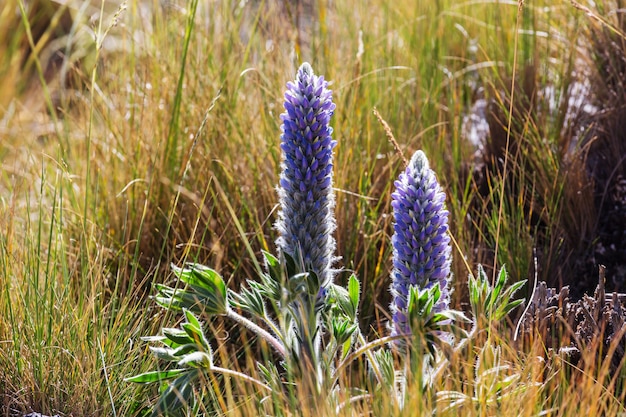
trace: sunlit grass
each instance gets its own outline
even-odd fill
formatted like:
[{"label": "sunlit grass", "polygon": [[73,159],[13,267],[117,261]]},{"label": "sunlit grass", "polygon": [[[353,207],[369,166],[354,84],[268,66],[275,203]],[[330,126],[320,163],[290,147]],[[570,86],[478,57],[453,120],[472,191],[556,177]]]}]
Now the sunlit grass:
[{"label": "sunlit grass", "polygon": [[[164,5],[135,2],[95,4],[68,2],[74,25],[70,37],[78,52],[67,58],[79,83],[63,83],[47,74],[45,54],[26,58],[28,26],[18,10],[25,2],[8,0],[0,8],[1,19],[17,19],[15,25],[0,25],[0,376],[0,409],[4,415],[25,411],[85,415],[142,415],[157,392],[121,381],[155,364],[140,338],[174,322],[148,299],[153,281],[168,281],[170,262],[197,261],[219,270],[234,288],[255,274],[260,249],[274,250],[282,91],[304,59],[330,82],[337,107],[334,120],[337,239],[340,266],[357,271],[363,292],[361,311],[372,332],[387,332],[391,221],[390,191],[403,163],[372,111],[375,107],[389,125],[405,156],[424,148],[448,195],[452,234],[459,247],[454,263],[456,304],[462,307],[466,291],[467,264],[484,263],[488,270],[506,264],[513,280],[534,279],[533,257],[539,256],[539,278],[556,283],[573,270],[563,266],[593,240],[591,193],[575,134],[568,134],[567,102],[586,51],[579,40],[591,22],[567,2],[527,2],[521,10],[516,1],[430,1],[318,2],[307,37],[295,30],[295,8],[281,2],[174,2]],[[519,387],[492,409],[481,396],[463,405],[462,415],[596,415],[623,412],[622,399],[605,386],[608,376],[592,355],[583,370],[575,371],[557,359],[542,363],[541,343],[523,348],[511,342],[505,327],[493,335],[512,371],[520,374]],[[475,159],[475,147],[464,137],[463,122],[476,100],[485,98],[498,118],[491,120],[493,143]],[[470,398],[476,396],[474,367],[480,346],[468,350],[451,365],[452,377],[435,381],[439,391],[459,391]],[[227,381],[221,387],[223,411],[241,409],[240,415],[254,415],[256,406],[245,402]],[[357,403],[344,414],[400,415],[390,398],[380,398],[375,405]],[[445,416],[462,413],[436,404],[433,397],[414,395],[406,408],[427,413],[437,406]],[[226,346],[220,349],[222,366],[253,367],[239,350]],[[507,170],[501,166],[502,142],[509,120],[511,124]],[[511,112],[511,80],[517,83]],[[303,410],[304,415],[323,415],[321,410]],[[70,38],[61,36],[56,44],[66,46]]]}]

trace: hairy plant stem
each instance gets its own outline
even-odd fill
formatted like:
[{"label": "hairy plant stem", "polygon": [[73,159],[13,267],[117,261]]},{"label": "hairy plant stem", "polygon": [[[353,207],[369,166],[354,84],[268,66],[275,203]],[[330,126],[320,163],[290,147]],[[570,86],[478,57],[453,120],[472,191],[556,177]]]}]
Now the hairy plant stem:
[{"label": "hairy plant stem", "polygon": [[265,313],[262,317],[263,320],[266,324],[274,333],[279,339],[282,339],[281,333],[279,328],[277,324],[266,314]]},{"label": "hairy plant stem", "polygon": [[286,352],[284,347],[281,342],[264,329],[259,326],[250,320],[237,313],[230,308],[226,308],[226,316],[239,323],[255,333],[266,341],[284,358],[286,357]]},{"label": "hairy plant stem", "polygon": [[270,392],[273,392],[272,388],[260,381],[248,375],[244,374],[240,372],[225,368],[211,366],[210,369],[211,372],[218,373],[225,375],[231,376],[249,382]]}]

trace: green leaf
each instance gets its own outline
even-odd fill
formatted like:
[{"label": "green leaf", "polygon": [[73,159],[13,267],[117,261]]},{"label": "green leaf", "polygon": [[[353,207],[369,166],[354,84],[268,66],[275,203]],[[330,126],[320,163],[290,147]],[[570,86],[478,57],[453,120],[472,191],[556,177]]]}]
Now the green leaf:
[{"label": "green leaf", "polygon": [[429,298],[433,299],[435,303],[440,299],[442,294],[441,289],[439,283],[436,283],[432,288],[431,286]]},{"label": "green leaf", "polygon": [[[226,296],[226,286],[224,281],[221,275],[216,271],[208,267],[198,264],[191,264],[186,266],[191,269],[193,278],[208,290],[217,289],[224,299]],[[189,283],[193,283],[190,278]]]},{"label": "green leaf", "polygon": [[344,358],[348,355],[352,348],[352,339],[349,339],[345,341],[342,346],[341,356],[341,360],[346,359]]},{"label": "green leaf", "polygon": [[129,382],[146,384],[150,383],[159,382],[165,380],[174,378],[188,371],[184,369],[173,369],[175,370],[159,371],[152,371],[141,374],[133,377],[125,378],[124,381]]},{"label": "green leaf", "polygon": [[177,411],[186,406],[190,408],[194,402],[192,381],[197,378],[198,372],[195,370],[186,370],[186,372],[167,386],[167,387],[160,397],[152,413],[153,416],[171,415],[173,412]]},{"label": "green leaf", "polygon": [[470,301],[471,306],[474,306],[478,304],[480,297],[480,291],[477,280],[476,279],[471,273],[468,278],[468,285]]},{"label": "green leaf", "polygon": [[442,313],[446,315],[447,318],[452,320],[456,322],[469,323],[473,321],[469,318],[461,311],[449,309],[450,310],[446,310]]},{"label": "green leaf", "polygon": [[352,322],[353,321],[343,320],[339,318],[334,318],[331,320],[331,324],[332,332],[333,336],[336,341],[337,345],[342,345],[351,339],[352,336],[357,329],[357,325]]},{"label": "green leaf", "polygon": [[280,273],[280,269],[281,267],[279,259],[270,253],[266,251],[262,250],[262,254],[265,260],[266,265],[269,271],[275,270]]},{"label": "green leaf", "polygon": [[[300,269],[302,268],[297,268],[295,259],[290,255],[286,253],[282,253],[282,257],[284,258],[285,268],[286,268],[287,276],[291,278],[292,277],[297,274],[300,273],[305,272]],[[280,274],[279,277],[281,276]]]},{"label": "green leaf", "polygon": [[308,294],[312,297],[317,297],[320,291],[321,287],[321,283],[318,276],[315,272],[311,271],[310,271],[306,273],[306,279],[308,290]]},{"label": "green leaf", "polygon": [[524,299],[517,299],[519,300],[515,300],[507,304],[503,310],[503,316],[505,316],[511,311],[517,307],[524,302]]},{"label": "green leaf", "polygon": [[227,310],[227,289],[224,281],[220,274],[208,267],[198,264],[187,264],[184,268],[180,268],[172,264],[172,269],[182,282],[186,283],[194,291],[189,291],[182,289],[171,295],[173,304],[177,306],[202,311],[207,314],[214,315],[225,314]]},{"label": "green leaf", "polygon": [[262,295],[263,285],[254,281],[248,281],[249,288],[243,288],[240,294],[232,291],[228,294],[232,295],[229,299],[232,306],[242,309],[260,318],[266,317],[266,312],[265,303]]},{"label": "green leaf", "polygon": [[190,323],[183,323],[182,322],[181,327],[190,338],[196,342],[200,342],[202,338],[202,334],[201,330]]},{"label": "green leaf", "polygon": [[251,281],[255,283],[254,286],[269,300],[276,302],[280,301],[282,294],[282,288],[283,290],[282,281],[279,275],[277,279],[271,276],[271,273],[267,274],[260,274],[261,281],[260,283],[253,281]]},{"label": "green leaf", "polygon": [[348,291],[349,295],[353,308],[354,312],[358,311],[358,307],[360,298],[360,285],[359,281],[356,276],[352,274],[349,279],[348,284]]},{"label": "green leaf", "polygon": [[212,354],[212,349],[210,344],[204,333],[203,329],[200,329],[198,333],[197,334],[197,339],[195,339],[196,345],[198,350],[202,350],[205,352],[209,352],[207,353]]},{"label": "green leaf", "polygon": [[174,354],[174,349],[170,348],[156,347],[150,346],[149,348],[154,355],[158,358],[162,360],[169,361],[173,361],[177,360]]},{"label": "green leaf", "polygon": [[157,283],[155,283],[154,286],[159,294],[163,295],[164,296],[169,297],[173,296],[176,290],[176,289],[173,288],[163,284]]},{"label": "green leaf", "polygon": [[527,283],[527,281],[528,280],[524,279],[513,284],[507,289],[505,293],[511,296],[513,295]]},{"label": "green leaf", "polygon": [[477,279],[470,274],[468,281],[471,308],[476,320],[500,321],[515,308],[524,301],[523,299],[510,302],[511,297],[522,287],[526,284],[526,280],[518,281],[505,289],[506,282],[509,277],[504,266],[500,270],[496,279],[494,286],[492,287],[482,265],[479,264],[477,270]]},{"label": "green leaf", "polygon": [[496,294],[500,294],[508,278],[508,276],[505,265],[504,264],[501,268],[496,281],[495,290]]},{"label": "green leaf", "polygon": [[166,337],[157,335],[158,336],[144,336],[140,337],[140,340],[147,342],[157,342],[166,343]]},{"label": "green leaf", "polygon": [[390,350],[382,349],[374,351],[374,359],[376,363],[376,367],[380,370],[383,376],[384,381],[383,388],[387,388],[392,391],[396,385],[396,376],[395,363],[393,355]]},{"label": "green leaf", "polygon": [[[508,277],[505,266],[503,265],[498,274],[495,284],[493,288],[487,286],[487,296],[484,303],[486,312],[490,312],[497,311],[502,302],[501,293],[503,289]],[[487,284],[487,281],[484,282]]]},{"label": "green leaf", "polygon": [[340,312],[352,320],[354,320],[356,313],[354,306],[349,293],[346,289],[340,286],[332,283],[329,287],[329,305],[334,305],[339,308]]},{"label": "green leaf", "polygon": [[276,365],[272,362],[268,362],[264,364],[257,362],[257,366],[259,370],[259,372],[263,378],[264,382],[270,386],[277,391],[281,391],[283,387],[283,380],[281,374]]},{"label": "green leaf", "polygon": [[194,339],[190,338],[186,332],[182,330],[171,328],[163,328],[162,331],[163,335],[167,337],[170,340],[179,345],[184,345],[190,343],[195,343]]},{"label": "green leaf", "polygon": [[184,309],[184,314],[186,319],[188,323],[194,327],[199,331],[201,331],[202,327],[200,322],[196,316],[190,311],[186,309]]},{"label": "green leaf", "polygon": [[189,343],[191,344],[187,344],[177,347],[171,354],[179,359],[177,359],[178,361],[181,357],[194,351],[198,351],[198,345],[194,343]]},{"label": "green leaf", "polygon": [[[185,315],[187,322],[181,324],[180,328],[181,327],[188,336],[192,339],[194,343],[190,344],[197,350],[202,350],[208,352],[212,352],[212,350],[209,342],[205,335],[202,324],[196,316],[192,312],[188,310],[184,310]],[[177,350],[178,355],[183,354]]]},{"label": "green leaf", "polygon": [[210,303],[203,297],[199,297],[199,295],[182,289],[177,289],[172,295],[158,296],[154,297],[154,299],[160,306],[173,311],[180,311],[184,308],[196,311],[201,312],[207,309],[202,307],[210,306]]}]

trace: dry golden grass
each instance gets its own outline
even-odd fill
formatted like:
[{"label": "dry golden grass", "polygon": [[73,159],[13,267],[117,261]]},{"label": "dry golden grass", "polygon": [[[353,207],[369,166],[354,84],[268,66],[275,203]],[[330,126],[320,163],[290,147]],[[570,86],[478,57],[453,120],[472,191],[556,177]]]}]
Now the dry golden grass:
[{"label": "dry golden grass", "polygon": [[[506,265],[514,279],[534,278],[533,257],[539,256],[539,278],[565,283],[579,275],[569,262],[583,255],[594,238],[597,211],[588,203],[591,193],[575,119],[567,119],[579,62],[590,57],[584,45],[588,25],[603,25],[566,1],[515,2],[442,0],[427,2],[377,0],[372,2],[318,1],[308,14],[283,1],[200,2],[192,20],[193,2],[70,2],[7,0],[0,6],[0,231],[0,415],[9,416],[32,410],[65,415],[144,415],[157,389],[133,386],[121,380],[155,365],[139,338],[175,321],[147,299],[152,282],[169,280],[169,264],[188,260],[207,264],[222,272],[233,288],[254,274],[259,249],[273,250],[282,91],[303,59],[330,81],[337,107],[333,123],[336,138],[337,240],[341,266],[357,271],[363,291],[362,318],[371,329],[385,332],[391,247],[390,190],[403,163],[372,111],[375,107],[388,123],[405,155],[423,147],[447,190],[452,230],[459,249],[454,262],[456,304],[462,308],[466,293],[467,264]],[[508,330],[501,330],[460,355],[435,385],[438,391],[459,391],[471,400],[449,411],[428,396],[412,395],[403,413],[387,398],[345,410],[344,414],[407,415],[426,414],[436,407],[442,415],[501,415],[544,416],[613,415],[624,412],[621,375],[615,390],[592,349],[579,371],[542,349],[540,341],[524,349],[511,342]],[[509,394],[493,404],[475,376],[476,360],[483,346],[499,346],[508,373],[520,375]],[[481,154],[463,133],[464,120],[478,99],[488,100],[492,133]],[[223,411],[237,406],[241,416],[256,412],[227,390],[223,393]],[[39,5],[48,12],[43,32],[34,17],[22,19],[22,13]],[[246,366],[225,351],[222,366]],[[320,405],[320,410],[303,410],[303,415],[331,414]],[[508,137],[507,170],[500,164]],[[608,9],[593,12],[604,18]]]}]

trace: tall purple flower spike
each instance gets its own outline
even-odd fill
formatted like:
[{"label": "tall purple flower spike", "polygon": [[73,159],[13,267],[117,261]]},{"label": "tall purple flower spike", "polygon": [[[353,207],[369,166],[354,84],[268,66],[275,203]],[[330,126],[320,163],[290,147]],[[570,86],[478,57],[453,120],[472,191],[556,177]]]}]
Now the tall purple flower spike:
[{"label": "tall purple flower spike", "polygon": [[335,241],[332,235],[336,227],[334,216],[335,201],[332,180],[333,158],[332,151],[337,143],[331,137],[333,130],[328,124],[336,106],[332,101],[332,92],[327,88],[327,83],[322,76],[316,76],[308,63],[303,63],[298,71],[295,81],[287,83],[284,105],[286,112],[281,115],[282,124],[281,146],[284,156],[281,166],[282,170],[278,191],[280,203],[280,212],[276,227],[279,233],[279,237],[276,242],[279,251],[304,262],[305,270],[316,272],[324,289],[332,281],[333,273],[331,266],[334,261]]},{"label": "tall purple flower spike", "polygon": [[431,288],[435,283],[439,283],[442,294],[438,304],[434,306],[434,311],[440,311],[448,308],[450,295],[448,284],[451,262],[451,253],[450,238],[447,233],[448,229],[448,212],[445,208],[445,195],[437,181],[434,171],[430,168],[425,154],[421,151],[416,151],[406,169],[394,183],[396,190],[392,195],[392,205],[395,222],[392,240],[393,250],[393,265],[391,291],[393,298],[391,306],[392,318],[392,336],[411,333],[410,325],[407,321],[407,313],[409,289],[412,285],[422,289]]}]

